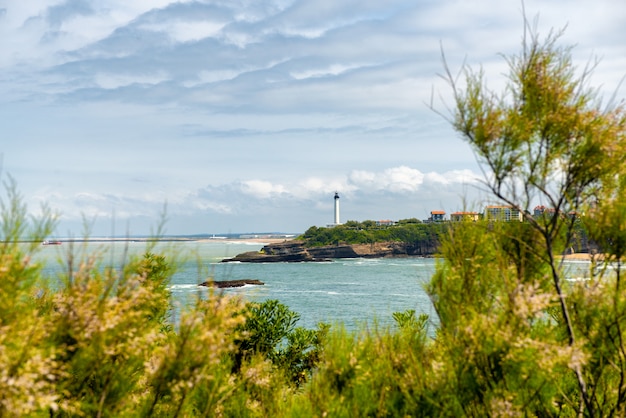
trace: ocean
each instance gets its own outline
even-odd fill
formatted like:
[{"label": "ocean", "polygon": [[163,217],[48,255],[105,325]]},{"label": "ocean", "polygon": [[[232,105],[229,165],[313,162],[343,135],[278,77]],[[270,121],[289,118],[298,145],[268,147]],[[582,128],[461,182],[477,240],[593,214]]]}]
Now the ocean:
[{"label": "ocean", "polygon": [[[222,280],[255,279],[264,282],[263,286],[249,285],[239,288],[219,289],[213,290],[228,295],[236,295],[250,301],[278,300],[300,315],[298,326],[313,328],[320,322],[335,324],[341,323],[349,330],[377,322],[383,326],[393,324],[392,312],[414,309],[417,314],[425,313],[435,318],[433,307],[423,287],[434,272],[435,260],[430,258],[340,259],[327,262],[301,263],[222,263],[221,260],[243,252],[260,250],[264,245],[257,242],[239,242],[222,240],[169,242],[158,245],[168,253],[178,253],[181,260],[172,278],[170,288],[175,306],[178,312],[191,304],[197,296],[206,297],[210,289],[197,285],[209,279]],[[88,254],[99,252],[107,265],[122,265],[125,253],[141,254],[146,250],[146,244],[142,242],[91,242],[84,244],[74,243],[74,251],[81,249]],[[45,263],[44,273],[53,281],[66,267],[59,261],[65,259],[70,246],[66,243],[59,246],[45,246],[36,257]]]},{"label": "ocean", "polygon": [[[221,260],[243,252],[260,250],[264,245],[257,242],[239,242],[224,240],[206,240],[162,243],[157,248],[167,254],[178,254],[180,261],[171,281],[170,288],[175,306],[174,317],[193,302],[198,297],[205,297],[211,290],[198,284],[210,279],[219,280],[257,279],[266,284],[260,286],[252,285],[236,288],[213,290],[228,295],[235,295],[250,301],[278,300],[300,315],[298,326],[314,329],[319,322],[344,325],[349,331],[376,323],[383,326],[394,325],[392,313],[413,309],[417,314],[426,313],[431,319],[431,330],[437,327],[437,316],[424,287],[435,271],[436,259],[430,258],[338,259],[327,262],[297,263],[222,263]],[[147,248],[144,242],[115,242],[97,243],[91,242],[86,244],[74,244],[74,250],[82,249],[87,254],[100,253],[106,265],[121,266],[126,253],[142,255]],[[44,246],[36,257],[45,264],[44,273],[53,282],[66,267],[58,261],[64,259],[71,246],[65,244],[58,246]],[[568,276],[574,280],[584,279],[589,266],[589,262],[570,262]]]}]

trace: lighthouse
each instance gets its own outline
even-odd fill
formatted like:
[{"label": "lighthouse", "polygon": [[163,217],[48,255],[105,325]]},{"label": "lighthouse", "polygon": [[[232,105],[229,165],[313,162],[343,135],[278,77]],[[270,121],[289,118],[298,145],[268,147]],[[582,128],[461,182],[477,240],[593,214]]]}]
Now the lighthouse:
[{"label": "lighthouse", "polygon": [[338,192],[335,192],[334,199],[334,225],[338,225],[340,224],[339,205],[339,196]]}]

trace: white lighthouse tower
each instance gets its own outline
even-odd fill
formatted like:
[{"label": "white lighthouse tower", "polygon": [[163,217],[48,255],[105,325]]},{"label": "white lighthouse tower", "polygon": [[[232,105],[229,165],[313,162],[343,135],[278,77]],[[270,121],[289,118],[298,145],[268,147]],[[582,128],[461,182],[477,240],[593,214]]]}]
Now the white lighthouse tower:
[{"label": "white lighthouse tower", "polygon": [[339,201],[339,196],[338,192],[335,192],[334,199],[334,225],[339,225],[340,223]]}]

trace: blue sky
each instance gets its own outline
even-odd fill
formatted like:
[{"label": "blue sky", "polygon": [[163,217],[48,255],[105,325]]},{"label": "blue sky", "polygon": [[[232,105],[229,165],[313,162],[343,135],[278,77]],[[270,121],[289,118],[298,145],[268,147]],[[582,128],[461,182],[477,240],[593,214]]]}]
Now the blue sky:
[{"label": "blue sky", "polygon": [[[301,232],[312,225],[323,226],[333,221],[333,192],[341,194],[341,220],[426,218],[432,209],[455,211],[482,200],[475,179],[482,174],[471,151],[443,118],[428,108],[432,96],[443,112],[451,91],[438,75],[442,72],[441,47],[455,72],[464,63],[483,66],[493,89],[503,86],[506,65],[501,55],[519,52],[522,34],[522,1],[491,0],[472,2],[457,0],[226,0],[218,1],[120,0],[0,0],[0,101],[2,178],[12,175],[33,214],[44,201],[61,215],[57,235],[81,235],[83,219],[90,220],[93,235],[149,234],[166,206],[168,234],[282,231]],[[591,81],[607,97],[616,91],[620,99],[626,89],[618,86],[626,71],[626,2],[612,0],[525,0],[526,15],[538,19],[539,33],[567,26],[561,43],[574,46],[574,61],[580,69],[596,57],[600,60]]]}]

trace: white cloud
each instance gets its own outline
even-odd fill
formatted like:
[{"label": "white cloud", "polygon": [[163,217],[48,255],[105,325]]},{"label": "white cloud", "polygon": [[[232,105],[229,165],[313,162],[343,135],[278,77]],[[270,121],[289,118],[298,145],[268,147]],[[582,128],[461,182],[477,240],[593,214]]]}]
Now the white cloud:
[{"label": "white cloud", "polygon": [[476,174],[469,170],[453,170],[444,173],[440,173],[430,172],[425,175],[426,182],[433,184],[439,184],[446,185],[454,183],[467,184],[475,184],[480,178]]},{"label": "white cloud", "polygon": [[364,171],[353,171],[350,175],[350,181],[356,185],[361,189],[369,189],[377,191],[388,191],[396,193],[413,192],[418,190],[424,179],[424,174],[418,170],[403,166],[386,169],[380,173],[375,173]]},{"label": "white cloud", "polygon": [[202,39],[219,35],[227,22],[189,21],[175,21],[177,22],[161,23],[157,23],[145,24],[140,26],[141,29],[159,32],[166,32],[175,42],[182,42],[197,41]]},{"label": "white cloud", "polygon": [[95,81],[98,86],[104,89],[113,89],[134,84],[149,84],[154,85],[168,80],[169,76],[166,72],[162,71],[152,74],[122,74],[100,73],[95,76]]},{"label": "white cloud", "polygon": [[285,187],[279,184],[272,184],[271,182],[260,180],[249,180],[241,182],[242,193],[250,195],[256,198],[265,199],[275,197],[286,192]]},{"label": "white cloud", "polygon": [[361,68],[364,64],[333,64],[325,68],[312,68],[305,70],[292,72],[291,75],[294,78],[298,80],[315,77],[320,77],[332,75],[335,76],[344,73],[353,69]]},{"label": "white cloud", "polygon": [[356,190],[356,186],[350,183],[346,177],[323,178],[321,177],[309,177],[290,187],[290,193],[298,199],[307,200],[316,200],[323,196],[339,191],[343,193],[350,192]]}]

